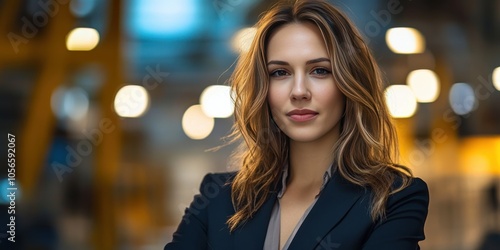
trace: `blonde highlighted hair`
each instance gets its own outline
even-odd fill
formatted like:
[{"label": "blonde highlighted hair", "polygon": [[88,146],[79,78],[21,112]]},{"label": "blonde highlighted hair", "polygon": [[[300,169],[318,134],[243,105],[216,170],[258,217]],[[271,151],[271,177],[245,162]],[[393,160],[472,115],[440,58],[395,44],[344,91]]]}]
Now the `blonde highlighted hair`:
[{"label": "blonde highlighted hair", "polygon": [[[348,18],[338,9],[324,0],[299,0],[291,2],[280,2],[263,15],[256,25],[257,31],[249,51],[241,54],[230,80],[231,86],[235,94],[235,121],[231,135],[233,142],[242,139],[238,149],[233,156],[239,163],[240,169],[231,184],[232,192],[232,201],[237,212],[227,220],[228,227],[233,231],[254,215],[267,199],[271,190],[275,190],[281,176],[281,170],[288,156],[289,144],[287,136],[280,131],[272,121],[267,101],[269,85],[269,76],[266,63],[266,52],[270,36],[278,28],[291,23],[313,23],[318,27],[322,34],[332,65],[332,74],[339,89],[345,97],[345,112],[341,121],[340,136],[333,152],[339,174],[351,183],[371,189],[373,194],[371,202],[371,216],[373,220],[383,219],[385,215],[385,205],[389,195],[408,186],[412,176],[410,169],[395,163],[398,156],[396,132],[385,104],[382,89],[383,82],[380,70],[360,34]],[[402,179],[402,183],[396,190],[391,187],[397,175]]]}]

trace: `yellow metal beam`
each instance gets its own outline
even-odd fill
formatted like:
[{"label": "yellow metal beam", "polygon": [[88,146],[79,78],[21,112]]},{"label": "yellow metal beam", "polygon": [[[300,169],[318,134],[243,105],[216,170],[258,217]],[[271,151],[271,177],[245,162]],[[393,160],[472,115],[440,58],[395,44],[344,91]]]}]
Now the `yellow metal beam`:
[{"label": "yellow metal beam", "polygon": [[[24,190],[25,199],[29,201],[35,193],[45,162],[48,150],[53,138],[54,129],[56,122],[50,107],[50,98],[55,89],[64,82],[69,68],[98,61],[105,68],[107,78],[98,97],[102,116],[98,125],[103,136],[101,142],[96,147],[94,177],[95,204],[93,221],[95,228],[92,235],[95,249],[115,249],[117,245],[117,223],[116,212],[118,208],[114,194],[115,181],[120,164],[121,140],[120,120],[115,113],[112,107],[115,94],[123,82],[120,45],[120,21],[121,1],[113,0],[109,9],[110,13],[109,31],[95,50],[84,52],[67,51],[65,44],[66,35],[73,27],[74,19],[67,6],[60,5],[58,11],[50,20],[42,37],[33,37],[19,44],[16,51],[9,41],[0,41],[0,47],[9,49],[0,49],[0,65],[31,63],[41,63],[40,72],[33,90],[24,124],[20,133],[18,145],[20,153],[23,157],[19,158],[18,167],[19,180]],[[11,4],[22,1],[6,1]],[[1,20],[9,19],[2,16]]]},{"label": "yellow metal beam", "polygon": [[27,201],[33,195],[38,183],[39,177],[45,164],[47,153],[51,144],[55,125],[55,120],[50,105],[50,100],[52,92],[64,81],[65,75],[66,59],[65,54],[60,52],[65,50],[65,37],[68,29],[73,22],[73,18],[69,12],[68,8],[60,8],[58,14],[54,16],[46,28],[48,29],[43,39],[36,37],[31,38],[32,43],[28,42],[24,48],[29,48],[28,51],[38,50],[41,55],[43,52],[43,61],[37,61],[36,58],[26,58],[27,62],[41,62],[40,73],[36,82],[28,108],[26,119],[20,135],[20,140],[19,145],[20,153],[23,157],[19,158],[18,166],[19,180],[23,188],[24,194]]},{"label": "yellow metal beam", "polygon": [[99,98],[102,116],[101,121],[107,124],[103,131],[103,138],[101,146],[98,147],[94,180],[95,186],[96,207],[95,228],[93,236],[94,237],[96,249],[116,249],[117,245],[117,222],[118,220],[116,211],[119,207],[115,195],[116,179],[121,163],[120,158],[122,133],[120,123],[120,119],[116,114],[113,109],[114,96],[123,82],[122,65],[122,61],[120,47],[120,41],[121,1],[117,0],[113,0],[110,7],[110,13],[109,32],[103,42],[102,46],[106,48],[107,52],[106,56],[100,57],[107,74],[107,78],[101,90]]},{"label": "yellow metal beam", "polygon": [[[10,32],[12,31],[12,26],[17,14],[19,13],[19,10],[23,1],[15,1],[9,0],[11,1],[3,1],[3,5],[0,5],[0,34],[6,35]],[[6,47],[1,47],[4,48]]]}]

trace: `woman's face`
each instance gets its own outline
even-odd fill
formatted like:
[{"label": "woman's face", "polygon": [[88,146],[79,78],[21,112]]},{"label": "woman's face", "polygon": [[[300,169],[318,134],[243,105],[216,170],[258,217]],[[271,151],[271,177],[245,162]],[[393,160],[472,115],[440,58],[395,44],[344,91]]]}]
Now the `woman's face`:
[{"label": "woman's face", "polygon": [[337,87],[332,75],[332,63],[329,58],[320,30],[315,25],[308,23],[292,23],[279,28],[271,35],[267,50],[267,66],[270,79],[268,100],[273,118],[278,126],[292,141],[301,142],[312,142],[320,140],[328,140],[337,141],[339,134],[339,122],[344,110],[344,97]]}]

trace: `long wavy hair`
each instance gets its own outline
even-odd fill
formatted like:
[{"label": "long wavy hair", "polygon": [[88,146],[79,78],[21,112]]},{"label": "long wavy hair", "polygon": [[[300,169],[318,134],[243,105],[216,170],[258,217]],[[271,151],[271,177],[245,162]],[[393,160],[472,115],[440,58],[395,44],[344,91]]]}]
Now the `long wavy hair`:
[{"label": "long wavy hair", "polygon": [[[282,169],[288,157],[289,149],[289,140],[272,120],[267,100],[269,85],[269,76],[266,63],[266,53],[270,35],[280,27],[292,23],[313,23],[320,29],[332,64],[332,73],[334,81],[345,97],[345,113],[341,120],[340,137],[333,151],[338,173],[349,182],[372,190],[371,209],[371,216],[374,221],[385,218],[385,204],[390,194],[397,192],[409,185],[412,175],[409,168],[396,164],[398,156],[396,132],[385,104],[382,88],[383,82],[380,71],[360,33],[346,16],[338,9],[326,1],[318,0],[297,0],[292,2],[280,2],[263,15],[256,25],[257,31],[249,50],[241,54],[230,80],[231,86],[235,94],[235,122],[230,136],[233,142],[240,140],[241,144],[232,156],[238,163],[240,169],[232,181],[232,201],[236,211],[227,221],[229,229],[233,231],[252,217],[268,198],[270,191],[275,190],[281,177]],[[402,180],[401,185],[392,189],[393,182],[399,175]]]}]

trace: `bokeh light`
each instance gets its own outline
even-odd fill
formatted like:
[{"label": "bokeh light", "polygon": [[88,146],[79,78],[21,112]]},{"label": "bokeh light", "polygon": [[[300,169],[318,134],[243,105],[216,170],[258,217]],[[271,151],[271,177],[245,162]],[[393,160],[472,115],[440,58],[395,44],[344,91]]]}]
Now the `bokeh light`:
[{"label": "bokeh light", "polygon": [[89,99],[88,95],[82,88],[76,87],[72,87],[68,88],[63,86],[58,88],[52,93],[51,100],[51,108],[56,117],[62,120],[69,119],[75,121],[79,121],[87,115],[89,107]]},{"label": "bokeh light", "polygon": [[231,45],[233,50],[238,53],[243,52],[248,52],[257,30],[255,27],[248,27],[240,30],[234,35],[231,41]]},{"label": "bokeh light", "polygon": [[98,31],[92,28],[75,28],[67,35],[66,44],[67,49],[71,51],[89,51],[93,49],[98,45],[100,37]]},{"label": "bokeh light", "polygon": [[498,67],[493,70],[492,78],[493,80],[493,84],[496,89],[500,91],[500,67]]},{"label": "bokeh light", "polygon": [[18,183],[15,179],[15,178],[9,180],[9,178],[3,178],[5,179],[0,179],[0,204],[9,204],[11,201],[10,192],[15,192],[15,198],[16,202],[20,200],[21,200],[21,196],[22,194],[21,189]]},{"label": "bokeh light", "polygon": [[437,75],[434,71],[426,69],[418,69],[420,70],[415,70],[409,73],[407,79],[407,83],[414,93],[416,98],[418,102],[425,103],[429,103],[435,101],[439,95],[440,91],[440,85],[439,80]]},{"label": "bokeh light", "polygon": [[403,27],[396,28],[392,28],[387,31],[386,36],[386,42],[388,46],[394,53],[403,54],[410,54],[421,53],[425,51],[425,40],[422,34],[417,30],[413,28]]},{"label": "bokeh light", "polygon": [[456,83],[451,86],[449,97],[449,100],[451,107],[456,114],[460,115],[464,115],[470,113],[474,109],[476,100],[473,89],[469,84],[465,83]]},{"label": "bokeh light", "polygon": [[131,7],[126,10],[126,29],[131,36],[149,39],[159,39],[172,38],[176,39],[189,37],[196,34],[204,25],[206,18],[199,0],[185,0],[181,1],[167,0],[150,0],[146,1],[140,0],[129,0],[127,4]]},{"label": "bokeh light", "polygon": [[126,117],[130,118],[139,117],[145,113],[149,106],[149,95],[145,88],[141,86],[137,85],[128,85],[121,88],[117,93],[115,97],[114,104],[114,108],[117,114],[122,117]]},{"label": "bokeh light", "polygon": [[207,116],[215,118],[226,118],[232,115],[234,111],[234,104],[231,98],[231,90],[229,86],[219,85],[212,85],[205,88],[200,97],[200,103],[203,111]]},{"label": "bokeh light", "polygon": [[90,14],[95,8],[97,1],[98,0],[71,0],[70,5],[70,9],[73,14],[78,17],[84,17]]},{"label": "bokeh light", "polygon": [[406,85],[392,85],[387,87],[385,91],[385,99],[390,113],[392,117],[397,118],[407,118],[412,116],[415,114],[417,107],[417,102],[414,94],[410,87]]},{"label": "bokeh light", "polygon": [[212,131],[214,127],[214,118],[206,116],[202,109],[201,105],[193,105],[186,110],[183,116],[182,121],[182,126],[183,130],[188,137],[195,140],[200,140],[205,138],[209,136]]}]

